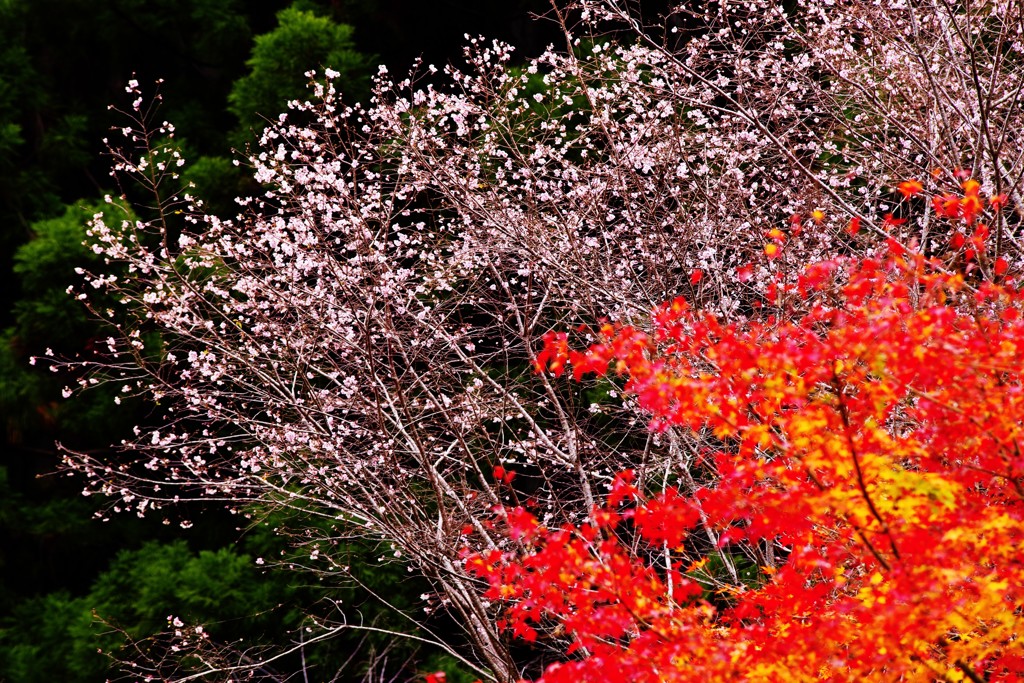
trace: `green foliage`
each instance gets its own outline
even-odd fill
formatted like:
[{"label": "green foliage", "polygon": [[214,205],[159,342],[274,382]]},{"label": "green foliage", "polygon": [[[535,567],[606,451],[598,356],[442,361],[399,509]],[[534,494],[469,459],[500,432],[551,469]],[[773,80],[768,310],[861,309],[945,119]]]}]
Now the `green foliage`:
[{"label": "green foliage", "polygon": [[19,249],[15,257],[14,271],[21,277],[24,293],[31,295],[50,289],[55,278],[58,283],[70,283],[74,277],[74,263],[83,266],[96,261],[91,251],[83,245],[86,235],[86,225],[93,215],[102,210],[98,205],[79,204],[67,206],[62,217],[40,221],[32,224],[33,240]]},{"label": "green foliage", "polygon": [[[0,42],[0,224],[0,246],[8,254],[24,233],[15,229],[26,225],[27,221],[44,213],[56,204],[53,182],[41,169],[27,163],[26,136],[26,125],[30,112],[41,109],[46,105],[46,93],[40,86],[40,80],[20,32],[13,30],[4,30],[4,40]],[[13,27],[23,20],[27,10],[20,2],[6,2],[0,6],[0,28]]]},{"label": "green foliage", "polygon": [[[0,124],[0,164],[7,166],[11,166],[11,159],[13,151],[23,142],[21,135],[21,127],[17,124],[9,121],[5,121]],[[2,82],[0,82],[0,87],[2,87]]]},{"label": "green foliage", "polygon": [[6,618],[0,632],[0,679],[12,683],[48,683],[52,681],[90,681],[101,680],[107,664],[89,635],[92,629],[92,616],[89,611],[87,598],[73,598],[64,591],[24,600]]},{"label": "green foliage", "polygon": [[336,83],[349,99],[357,99],[366,94],[370,60],[355,49],[352,26],[338,23],[295,5],[278,13],[278,28],[257,38],[247,65],[249,74],[236,82],[229,96],[229,109],[238,119],[243,130],[262,130],[265,121],[285,110],[288,101],[307,98],[307,71],[331,68],[340,73]]},{"label": "green foliage", "polygon": [[[229,549],[192,553],[183,540],[167,544],[149,542],[137,550],[120,552],[107,571],[100,576],[87,596],[75,598],[62,591],[22,601],[4,621],[0,636],[0,679],[14,683],[39,683],[101,680],[111,662],[96,650],[115,653],[125,642],[118,628],[134,638],[144,638],[166,630],[169,613],[191,622],[212,624],[211,629],[233,637],[258,635],[268,624],[268,614],[287,589],[279,583],[264,581],[254,569],[252,558]],[[252,616],[264,610],[264,616]]]},{"label": "green foliage", "polygon": [[[133,417],[128,411],[111,411],[113,389],[99,389],[69,401],[60,401],[61,387],[74,379],[57,376],[30,365],[30,356],[42,355],[47,348],[66,356],[83,353],[83,346],[92,346],[102,330],[89,316],[84,306],[67,293],[68,287],[81,284],[76,268],[101,267],[98,257],[84,243],[88,221],[98,212],[104,212],[111,221],[135,219],[125,207],[94,202],[67,205],[62,216],[30,224],[33,239],[15,250],[13,271],[23,295],[13,305],[14,326],[0,333],[0,413],[6,420],[8,443],[22,444],[28,434],[43,435],[52,444],[54,430],[61,429],[64,439],[96,438],[101,444]],[[93,292],[94,299],[101,294]]]},{"label": "green foliage", "polygon": [[129,210],[124,206],[94,202],[69,205],[60,217],[35,222],[31,225],[32,239],[15,252],[13,272],[19,277],[23,297],[14,306],[18,334],[33,346],[43,343],[53,347],[73,345],[88,337],[97,325],[88,318],[83,306],[67,294],[68,287],[80,284],[81,278],[76,269],[85,269],[99,264],[99,258],[85,244],[87,224],[95,214],[103,212],[111,222],[135,219]]},{"label": "green foliage", "polygon": [[275,594],[281,588],[272,582],[261,581],[252,558],[228,548],[192,553],[184,541],[179,540],[168,544],[148,543],[138,550],[120,552],[109,570],[99,577],[88,596],[89,605],[103,618],[137,638],[163,631],[167,626],[167,616],[172,613],[188,622],[210,624],[216,629],[218,622],[244,619],[254,626],[261,620],[253,615],[276,605]]},{"label": "green foliage", "polygon": [[[414,596],[430,588],[397,563],[381,564],[375,560],[382,550],[361,542],[345,547],[354,575],[311,585],[302,582],[303,574],[287,570],[288,565],[309,563],[309,551],[290,548],[278,534],[289,521],[277,515],[273,521],[258,525],[248,532],[241,547],[194,551],[182,539],[166,543],[151,541],[134,550],[122,550],[82,597],[61,590],[22,600],[0,618],[0,681],[7,683],[86,682],[103,680],[111,661],[126,644],[125,636],[139,642],[168,630],[167,615],[174,615],[189,624],[203,624],[215,643],[244,642],[247,646],[276,643],[305,624],[308,611],[339,619],[331,603],[341,605],[350,623],[408,633],[413,624],[392,608],[407,612],[416,610]],[[476,678],[459,672],[459,664],[450,657],[389,634],[353,630],[306,649],[305,660],[312,674],[326,678],[347,667],[354,679],[362,674],[368,660],[350,657],[355,650],[387,652],[393,671],[408,665],[422,671],[447,670],[452,681],[467,683]],[[40,525],[34,530],[59,528],[54,519],[61,509],[55,507],[45,518],[27,519],[17,495],[8,501],[5,471],[0,470],[0,525],[19,524]],[[256,554],[281,566],[261,569],[255,561]],[[85,518],[81,510],[64,510],[74,523]],[[282,671],[293,670],[299,664],[285,660],[277,663]],[[374,594],[384,597],[392,606],[384,605]]]}]

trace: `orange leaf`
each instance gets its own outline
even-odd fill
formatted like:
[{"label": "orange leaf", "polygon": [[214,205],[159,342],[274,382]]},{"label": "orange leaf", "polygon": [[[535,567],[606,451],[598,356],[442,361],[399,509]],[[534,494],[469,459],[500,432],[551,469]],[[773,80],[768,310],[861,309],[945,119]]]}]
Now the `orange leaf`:
[{"label": "orange leaf", "polygon": [[900,183],[897,187],[898,191],[903,195],[904,199],[908,199],[913,196],[918,194],[922,191],[923,187],[922,183],[917,180],[908,180]]}]

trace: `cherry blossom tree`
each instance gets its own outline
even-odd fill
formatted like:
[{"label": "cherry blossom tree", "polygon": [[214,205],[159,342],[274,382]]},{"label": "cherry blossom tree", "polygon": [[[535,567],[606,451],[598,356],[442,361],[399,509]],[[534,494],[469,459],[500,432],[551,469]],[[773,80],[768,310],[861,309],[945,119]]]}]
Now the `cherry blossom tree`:
[{"label": "cherry blossom tree", "polygon": [[[113,144],[116,175],[140,182],[153,199],[134,222],[96,216],[89,234],[110,267],[90,274],[79,296],[113,326],[105,354],[79,361],[90,373],[80,383],[116,382],[123,394],[158,401],[166,419],[140,428],[119,459],[68,452],[66,463],[119,510],[161,514],[180,500],[219,501],[247,516],[290,510],[298,526],[287,531],[308,553],[307,570],[327,580],[342,580],[349,571],[335,550],[341,538],[367,537],[437,586],[426,607],[447,610],[463,627],[472,651],[438,637],[484,678],[511,682],[538,656],[514,657],[484,581],[465,569],[461,549],[504,551],[517,543],[495,528],[494,510],[529,501],[544,525],[582,522],[621,470],[632,469],[643,490],[664,488],[677,477],[694,489],[691,467],[717,437],[700,431],[649,432],[646,416],[612,379],[576,384],[534,371],[540,338],[551,328],[572,329],[608,318],[641,325],[653,307],[679,296],[727,320],[793,315],[807,306],[797,296],[777,296],[805,264],[845,254],[868,254],[885,239],[902,248],[964,253],[977,236],[912,208],[929,191],[977,177],[978,191],[1000,203],[985,250],[976,249],[963,268],[981,278],[1019,264],[1020,151],[1023,9],[1019,2],[771,2],[761,0],[680,6],[653,26],[616,0],[589,0],[551,12],[564,29],[565,44],[515,67],[510,46],[472,38],[463,67],[422,65],[396,82],[382,68],[368,104],[343,105],[329,71],[313,76],[311,97],[269,126],[246,160],[265,192],[241,200],[237,217],[210,216],[178,181],[181,159],[169,123],[158,124],[133,82],[126,124]],[[739,584],[742,571],[713,523],[701,530],[717,553],[724,582]],[[323,618],[324,633],[346,625]]]}]

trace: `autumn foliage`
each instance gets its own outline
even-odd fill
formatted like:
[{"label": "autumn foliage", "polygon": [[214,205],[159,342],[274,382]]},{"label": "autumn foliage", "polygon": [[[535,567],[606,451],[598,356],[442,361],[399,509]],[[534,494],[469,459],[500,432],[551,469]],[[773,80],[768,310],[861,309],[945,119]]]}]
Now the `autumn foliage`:
[{"label": "autumn foliage", "polygon": [[[698,432],[718,445],[669,475],[671,486],[650,496],[624,471],[586,524],[546,529],[524,508],[505,512],[511,534],[526,544],[526,553],[491,551],[470,556],[467,566],[491,584],[490,597],[507,603],[505,624],[525,640],[563,643],[571,658],[544,671],[543,682],[778,680],[1007,681],[1024,679],[1024,592],[1024,335],[1024,294],[1011,283],[977,277],[987,241],[977,183],[968,179],[961,194],[936,198],[935,213],[961,222],[974,235],[939,260],[892,242],[884,258],[834,259],[812,264],[778,290],[789,311],[729,324],[678,299],[655,310],[650,332],[606,323],[586,351],[571,350],[566,333],[548,333],[537,369],[627,377],[626,387],[664,438]],[[908,198],[922,190],[917,181],[898,188]]]}]

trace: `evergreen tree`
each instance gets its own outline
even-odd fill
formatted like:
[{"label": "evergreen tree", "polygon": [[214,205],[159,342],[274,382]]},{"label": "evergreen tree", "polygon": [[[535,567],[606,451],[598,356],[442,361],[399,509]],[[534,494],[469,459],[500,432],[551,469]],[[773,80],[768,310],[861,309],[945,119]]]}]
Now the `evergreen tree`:
[{"label": "evergreen tree", "polygon": [[306,72],[314,70],[322,73],[327,67],[339,72],[337,83],[349,100],[359,100],[368,93],[367,80],[371,59],[359,52],[353,41],[353,27],[340,24],[309,9],[309,3],[297,3],[277,14],[278,26],[273,31],[256,37],[251,56],[246,63],[249,73],[235,83],[229,96],[229,108],[238,119],[243,131],[261,131],[266,121],[275,119],[291,100],[305,100],[308,95]]}]

